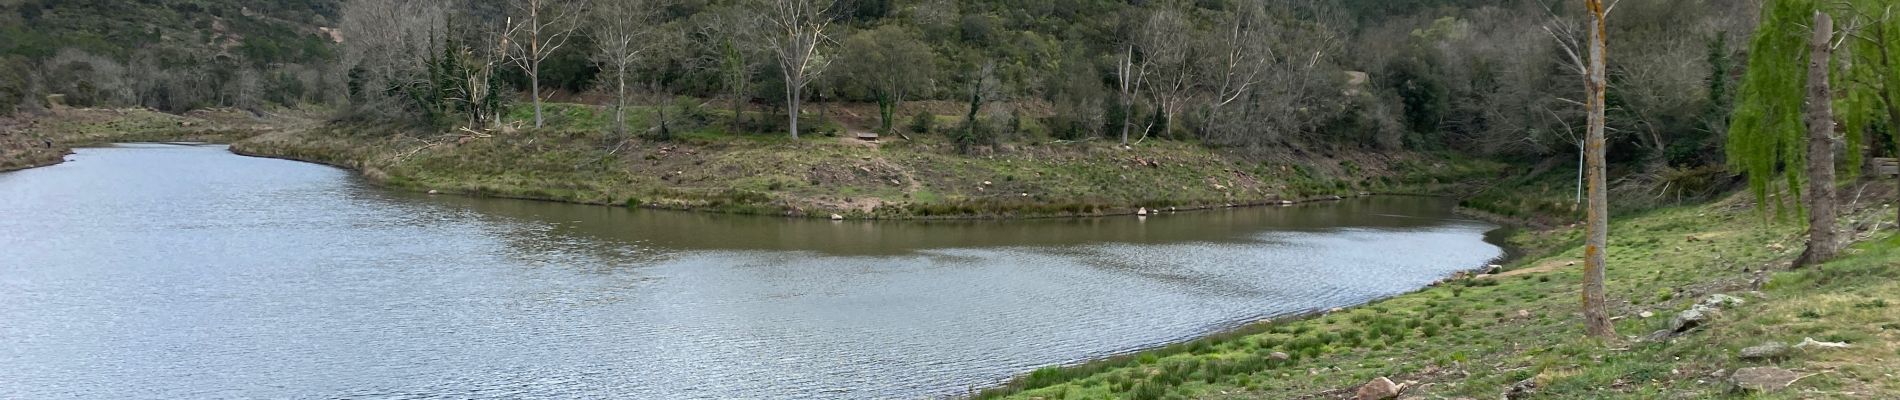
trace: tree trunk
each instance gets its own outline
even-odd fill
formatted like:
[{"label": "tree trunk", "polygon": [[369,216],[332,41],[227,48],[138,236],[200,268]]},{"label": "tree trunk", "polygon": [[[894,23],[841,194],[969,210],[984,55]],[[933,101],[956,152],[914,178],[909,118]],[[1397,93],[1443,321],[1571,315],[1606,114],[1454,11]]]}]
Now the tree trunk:
[{"label": "tree trunk", "polygon": [[1806,174],[1808,180],[1807,185],[1808,231],[1809,241],[1806,251],[1794,262],[1796,268],[1822,263],[1834,257],[1838,250],[1834,229],[1835,208],[1833,134],[1835,130],[1829,77],[1831,56],[1830,47],[1833,31],[1831,16],[1824,12],[1817,12],[1814,19],[1808,80],[1807,123],[1808,133]]},{"label": "tree trunk", "polygon": [[[1894,98],[1894,92],[1900,89],[1889,88],[1883,95],[1889,120],[1889,130],[1900,128],[1900,103],[1896,103],[1898,99]],[[1894,132],[1895,137],[1891,138],[1896,142],[1894,157],[1900,157],[1900,132]],[[1900,85],[1900,82],[1895,82],[1894,79],[1888,79],[1886,85]],[[1900,229],[1900,214],[1896,214],[1896,229]],[[1896,210],[1900,210],[1900,196],[1896,196]],[[1864,135],[1870,138],[1874,138],[1879,135],[1872,133],[1867,133]],[[1900,66],[1889,66],[1886,68],[1895,68]]]},{"label": "tree trunk", "polygon": [[532,97],[534,112],[535,128],[543,128],[543,121],[541,93],[539,89],[538,70],[538,62],[532,68],[538,71],[529,74],[531,82]]},{"label": "tree trunk", "polygon": [[624,110],[627,102],[627,87],[625,79],[626,75],[625,67],[621,67],[616,77],[617,85],[617,93],[614,119],[616,127],[616,133],[621,136],[626,136],[626,122],[624,114]]},{"label": "tree trunk", "polygon": [[893,128],[894,124],[893,121],[895,110],[895,97],[888,94],[880,94],[878,98],[881,122],[881,130],[880,134],[886,134],[884,135],[894,134]]},{"label": "tree trunk", "polygon": [[1606,13],[1602,0],[1585,0],[1591,16],[1587,86],[1588,135],[1586,140],[1587,200],[1585,259],[1582,290],[1583,311],[1588,336],[1608,339],[1616,337],[1615,329],[1608,316],[1607,300],[1605,292],[1608,219],[1606,166],[1605,129],[1606,122],[1605,107],[1607,50]]},{"label": "tree trunk", "polygon": [[735,83],[733,90],[732,103],[730,106],[733,114],[732,119],[730,123],[732,132],[737,133],[743,131],[743,118],[744,106],[748,99],[745,97],[745,87],[743,83]]},{"label": "tree trunk", "polygon": [[799,137],[799,121],[801,94],[799,90],[794,88],[795,86],[790,83],[790,79],[788,79],[787,88],[789,128],[792,140],[797,140]]},{"label": "tree trunk", "polygon": [[1121,121],[1121,144],[1126,147],[1129,143],[1129,138],[1130,120],[1133,109],[1132,101],[1123,96],[1121,103],[1122,110]]}]

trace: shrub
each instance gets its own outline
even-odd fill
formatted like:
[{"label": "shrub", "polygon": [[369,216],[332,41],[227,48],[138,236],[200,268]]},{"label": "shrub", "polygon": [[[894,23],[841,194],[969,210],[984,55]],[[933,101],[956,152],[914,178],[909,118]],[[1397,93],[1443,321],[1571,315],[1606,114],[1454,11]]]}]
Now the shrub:
[{"label": "shrub", "polygon": [[1132,390],[1130,398],[1137,400],[1160,400],[1165,394],[1165,390],[1161,385],[1156,382],[1151,381],[1136,384]]},{"label": "shrub", "polygon": [[911,132],[921,134],[929,133],[932,129],[934,125],[934,116],[926,111],[920,111],[912,116],[909,128]]}]

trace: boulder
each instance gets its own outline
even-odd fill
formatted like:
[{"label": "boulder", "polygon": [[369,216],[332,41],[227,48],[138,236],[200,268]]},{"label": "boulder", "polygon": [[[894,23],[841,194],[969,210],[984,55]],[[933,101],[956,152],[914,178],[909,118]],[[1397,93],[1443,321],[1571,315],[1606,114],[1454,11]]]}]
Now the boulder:
[{"label": "boulder", "polygon": [[1783,343],[1771,341],[1760,345],[1741,349],[1739,353],[1739,358],[1745,360],[1767,360],[1778,359],[1786,356],[1790,349],[1789,346]]},{"label": "boulder", "polygon": [[1778,391],[1787,387],[1802,377],[1791,371],[1774,367],[1751,367],[1736,370],[1730,377],[1730,382],[1740,389],[1749,391],[1768,392]]},{"label": "boulder", "polygon": [[1492,264],[1487,266],[1483,270],[1483,274],[1497,274],[1503,272],[1502,265]]},{"label": "boulder", "polygon": [[1288,353],[1275,351],[1269,354],[1268,357],[1269,359],[1279,361],[1285,361],[1290,359],[1290,355]]},{"label": "boulder", "polygon": [[427,194],[433,195],[441,193],[437,190],[432,190],[434,189],[427,191]]},{"label": "boulder", "polygon": [[1503,394],[1503,398],[1509,400],[1513,400],[1530,398],[1535,392],[1538,386],[1534,376],[1515,383],[1508,387]]},{"label": "boulder", "polygon": [[1674,331],[1667,329],[1659,330],[1643,337],[1641,341],[1648,342],[1662,342],[1667,340],[1674,336]]},{"label": "boulder", "polygon": [[1706,308],[1723,309],[1746,304],[1746,302],[1742,299],[1724,294],[1712,294],[1696,304]]},{"label": "boulder", "polygon": [[1386,377],[1378,377],[1365,384],[1358,389],[1354,397],[1355,400],[1382,400],[1395,399],[1399,394],[1401,387]]},{"label": "boulder", "polygon": [[837,214],[830,214],[830,219],[834,221],[841,221],[845,219],[846,218],[841,215]]},{"label": "boulder", "polygon": [[1687,310],[1680,312],[1672,321],[1669,331],[1676,334],[1683,333],[1701,326],[1708,321],[1713,310],[1698,305]]},{"label": "boulder", "polygon": [[1646,318],[1644,319],[1650,318],[1654,316],[1654,313],[1650,311],[1642,311],[1637,315],[1641,318]]},{"label": "boulder", "polygon": [[1136,211],[1136,215],[1141,216],[1145,216],[1149,215],[1149,211],[1147,208],[1143,207],[1144,208],[1139,208],[1137,212]]}]

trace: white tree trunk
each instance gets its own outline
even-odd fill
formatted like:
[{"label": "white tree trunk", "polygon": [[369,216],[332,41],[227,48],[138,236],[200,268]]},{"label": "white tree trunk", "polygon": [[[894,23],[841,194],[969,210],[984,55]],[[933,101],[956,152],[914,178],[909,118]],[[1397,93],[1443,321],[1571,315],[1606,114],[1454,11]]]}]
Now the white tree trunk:
[{"label": "white tree trunk", "polygon": [[787,92],[788,105],[787,109],[788,115],[790,133],[793,140],[799,139],[799,121],[801,92],[788,83]]},{"label": "white tree trunk", "polygon": [[537,72],[530,73],[531,85],[533,106],[533,110],[536,128],[542,128],[544,121],[542,111],[542,105],[541,92],[539,88],[538,69],[538,62],[531,67]]}]

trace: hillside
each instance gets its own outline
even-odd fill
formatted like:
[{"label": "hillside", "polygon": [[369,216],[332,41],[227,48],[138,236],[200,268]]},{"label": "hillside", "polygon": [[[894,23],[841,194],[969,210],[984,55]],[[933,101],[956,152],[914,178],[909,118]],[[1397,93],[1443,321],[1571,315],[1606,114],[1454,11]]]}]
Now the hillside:
[{"label": "hillside", "polygon": [[[300,85],[315,84],[316,66],[333,61],[335,41],[321,29],[333,26],[340,2],[329,0],[273,0],[267,1],[193,0],[120,1],[108,0],[0,0],[0,66],[0,115],[24,106],[34,110],[44,105],[44,94],[60,94],[67,106],[144,106],[178,113],[198,108],[237,105],[241,93],[269,83],[301,80]],[[284,102],[297,98],[297,93],[269,95],[254,92],[265,100]]]}]

